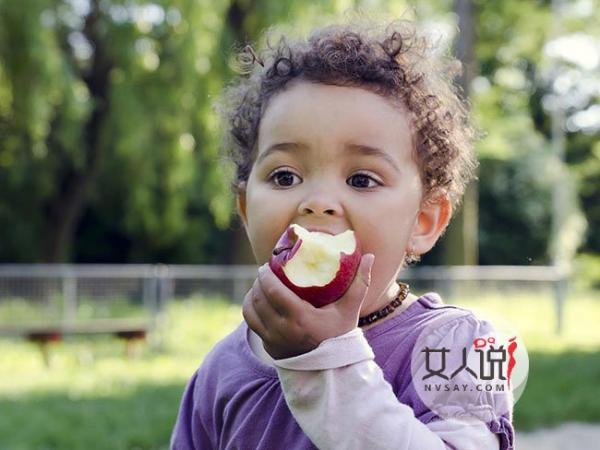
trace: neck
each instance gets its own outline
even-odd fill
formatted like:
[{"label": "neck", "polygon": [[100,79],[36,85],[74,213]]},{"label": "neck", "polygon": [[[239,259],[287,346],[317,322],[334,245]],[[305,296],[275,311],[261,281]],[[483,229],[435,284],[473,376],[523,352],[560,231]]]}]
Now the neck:
[{"label": "neck", "polygon": [[387,288],[381,296],[374,302],[367,305],[363,305],[363,309],[361,309],[360,313],[360,317],[362,317],[372,313],[384,307],[388,304],[399,294],[400,288],[394,280]]},{"label": "neck", "polygon": [[[379,299],[376,303],[371,304],[360,312],[360,317],[364,317],[374,312],[379,310],[389,304],[398,295],[400,288],[396,282],[393,282]],[[406,298],[399,307],[398,307],[388,315],[373,323],[361,327],[363,331],[365,331],[384,322],[389,319],[396,316],[408,308],[418,297],[410,292]]]}]

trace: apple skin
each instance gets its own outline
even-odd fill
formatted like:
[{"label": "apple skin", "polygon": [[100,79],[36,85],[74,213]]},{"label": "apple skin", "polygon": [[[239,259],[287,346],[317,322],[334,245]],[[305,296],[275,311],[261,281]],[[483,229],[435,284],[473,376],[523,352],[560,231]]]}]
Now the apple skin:
[{"label": "apple skin", "polygon": [[356,274],[362,255],[358,240],[356,240],[356,246],[354,251],[351,255],[340,251],[340,261],[339,268],[333,279],[328,284],[321,286],[312,286],[304,287],[296,285],[288,278],[283,269],[286,264],[292,259],[299,249],[302,244],[302,240],[295,232],[293,226],[289,226],[284,232],[275,246],[269,261],[269,266],[276,276],[291,290],[302,299],[307,301],[317,308],[319,308],[336,301],[348,290]]}]

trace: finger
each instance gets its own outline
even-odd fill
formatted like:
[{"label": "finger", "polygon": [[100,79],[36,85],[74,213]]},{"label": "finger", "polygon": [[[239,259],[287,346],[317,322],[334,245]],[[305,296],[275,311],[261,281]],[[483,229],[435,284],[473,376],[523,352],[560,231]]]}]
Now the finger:
[{"label": "finger", "polygon": [[273,272],[269,266],[266,264],[259,268],[259,274],[258,278],[261,288],[269,302],[279,313],[282,317],[287,317],[301,313],[302,307],[309,304],[301,299],[282,282]]},{"label": "finger", "polygon": [[278,325],[283,317],[277,309],[273,305],[262,289],[259,282],[257,282],[254,291],[253,305],[256,312],[262,321],[269,330],[270,331]]},{"label": "finger", "polygon": [[267,338],[268,330],[266,326],[261,319],[257,312],[255,308],[254,301],[254,294],[253,289],[250,289],[246,295],[242,307],[242,312],[244,319],[247,323],[250,328],[264,340]]},{"label": "finger", "polygon": [[362,256],[357,272],[357,273],[348,289],[341,299],[336,302],[337,307],[341,307],[353,313],[358,313],[367,294],[371,281],[371,272],[374,262],[375,256],[369,253]]}]

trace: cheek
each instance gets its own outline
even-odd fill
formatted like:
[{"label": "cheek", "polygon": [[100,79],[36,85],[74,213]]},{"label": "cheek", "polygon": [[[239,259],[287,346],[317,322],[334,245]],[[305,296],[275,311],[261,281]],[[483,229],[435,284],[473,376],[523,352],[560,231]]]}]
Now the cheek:
[{"label": "cheek", "polygon": [[272,195],[261,195],[260,189],[255,189],[248,197],[248,204],[247,208],[248,220],[248,228],[249,236],[257,257],[261,263],[268,261],[272,250],[277,241],[287,226],[286,218],[290,217],[290,202]]},{"label": "cheek", "polygon": [[415,195],[399,190],[388,196],[377,198],[370,198],[353,211],[354,215],[362,224],[361,228],[367,233],[375,233],[380,234],[380,239],[388,239],[397,240],[401,235],[410,233],[419,209],[419,200]]},{"label": "cheek", "polygon": [[281,195],[275,195],[269,192],[265,189],[256,189],[248,199],[248,217],[255,223],[257,230],[260,226],[267,230],[277,226],[277,224],[289,216],[294,204],[292,200]]},{"label": "cheek", "polygon": [[[363,252],[374,252],[380,255],[380,259],[386,259],[386,263],[392,264],[395,259],[401,260],[401,255],[407,245],[415,223],[416,213],[416,208],[413,204],[409,205],[404,202],[398,202],[392,207],[389,200],[380,213],[372,215],[364,215],[363,218],[356,221],[358,229],[356,231],[361,240],[363,247]],[[372,209],[375,206],[371,204]]]}]

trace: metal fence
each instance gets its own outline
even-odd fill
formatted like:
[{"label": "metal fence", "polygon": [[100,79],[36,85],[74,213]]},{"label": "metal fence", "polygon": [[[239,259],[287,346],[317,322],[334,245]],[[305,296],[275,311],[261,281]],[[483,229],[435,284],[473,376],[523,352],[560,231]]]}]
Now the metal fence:
[{"label": "metal fence", "polygon": [[[256,278],[258,266],[252,265],[215,266],[211,265],[92,265],[0,264],[0,308],[9,304],[13,309],[3,316],[14,314],[16,322],[23,319],[18,314],[26,315],[29,307],[44,311],[44,320],[58,320],[69,323],[78,319],[84,306],[91,309],[110,311],[110,305],[130,306],[152,318],[170,301],[197,296],[221,296],[239,304]],[[561,333],[568,276],[553,266],[418,266],[402,272],[402,280],[410,283],[414,293],[439,292],[445,300],[458,299],[463,296],[473,296],[485,290],[493,290],[505,293],[511,290],[533,290],[538,294],[543,291],[554,298],[557,318],[556,331]]]}]

